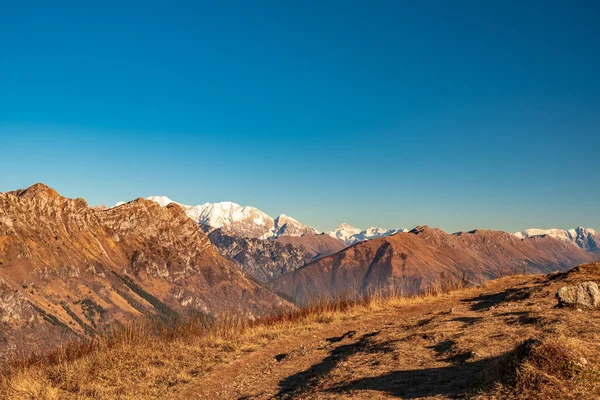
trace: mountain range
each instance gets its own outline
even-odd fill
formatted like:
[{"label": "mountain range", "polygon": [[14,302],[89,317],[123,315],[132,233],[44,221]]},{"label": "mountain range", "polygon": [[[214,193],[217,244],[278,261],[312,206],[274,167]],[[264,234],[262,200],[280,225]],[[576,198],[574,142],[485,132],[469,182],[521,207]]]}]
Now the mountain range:
[{"label": "mountain range", "polygon": [[312,262],[270,282],[271,288],[303,304],[318,299],[363,295],[380,291],[393,291],[408,295],[417,294],[437,283],[442,276],[448,279],[466,279],[472,285],[486,280],[513,273],[547,273],[556,270],[564,270],[576,265],[598,259],[598,254],[586,251],[563,240],[559,240],[547,235],[530,237],[521,239],[512,234],[501,231],[478,230],[448,234],[439,229],[421,226],[407,232],[400,232],[393,235],[360,242],[337,253]]},{"label": "mountain range", "polygon": [[581,263],[598,259],[600,255],[598,232],[581,227],[570,230],[528,230],[515,234],[499,231],[479,230],[449,234],[438,229],[421,226],[410,231],[370,228],[363,231],[344,224],[332,232],[322,233],[285,215],[272,218],[258,209],[229,202],[187,206],[176,203],[165,197],[141,198],[109,208],[89,206],[85,200],[65,198],[46,185],[36,184],[28,188],[0,194],[0,354],[0,358],[19,348],[38,349],[51,346],[67,335],[90,336],[115,323],[125,323],[136,318],[160,319],[166,322],[197,314],[236,313],[254,317],[308,302],[312,299],[371,293],[380,290],[395,290],[414,295],[438,283],[440,278],[465,279],[472,284],[513,272],[547,272],[566,269]]},{"label": "mountain range", "polygon": [[372,227],[363,230],[356,228],[344,223],[339,226],[327,234],[342,241],[348,246],[359,242],[371,239],[393,235],[398,232],[406,232],[409,230],[403,229],[387,229]]},{"label": "mountain range", "polygon": [[[207,232],[213,229],[221,229],[223,233],[241,238],[277,239],[288,236],[299,237],[306,235],[318,235],[322,234],[317,229],[303,224],[289,216],[282,214],[274,218],[255,207],[243,206],[233,202],[205,203],[201,205],[191,206],[177,203],[165,196],[151,196],[146,199],[156,202],[163,207],[173,203],[181,206],[189,217],[203,226]],[[559,240],[570,242],[585,250],[594,250],[600,248],[600,234],[592,228],[579,227],[572,229],[528,229],[513,234],[519,238],[529,238],[539,236],[549,236]],[[333,230],[325,233],[325,234],[342,242],[347,246],[363,241],[392,235],[399,232],[409,232],[409,229],[386,229],[375,227],[370,227],[364,230],[342,223]],[[126,203],[119,202],[115,207]]]},{"label": "mountain range", "polygon": [[[220,229],[226,234],[239,237],[263,239],[275,239],[286,236],[321,235],[317,229],[303,224],[289,216],[282,214],[274,218],[255,207],[243,206],[233,202],[206,203],[194,206],[178,203],[165,196],[151,196],[146,199],[156,202],[163,207],[173,203],[179,205],[191,219],[204,226],[207,231],[214,229]],[[400,231],[408,231],[404,229],[386,229],[374,227],[362,230],[344,223],[326,234],[341,241],[346,245],[351,245],[357,242],[390,235]],[[113,207],[117,207],[127,203],[120,201]]]},{"label": "mountain range", "polygon": [[524,231],[515,233],[515,237],[524,238],[539,237],[548,236],[563,241],[571,243],[583,249],[588,250],[595,251],[600,249],[600,233],[592,229],[579,226],[579,227],[567,230],[557,229],[528,229]]},{"label": "mountain range", "polygon": [[239,237],[263,239],[272,239],[282,236],[301,236],[305,234],[318,234],[317,230],[311,227],[303,225],[293,218],[283,214],[273,218],[255,207],[243,206],[233,202],[208,203],[192,206],[177,203],[165,196],[151,196],[146,199],[156,202],[163,207],[172,204],[176,204],[183,208],[186,214],[192,219],[208,229],[220,229],[225,233]]}]

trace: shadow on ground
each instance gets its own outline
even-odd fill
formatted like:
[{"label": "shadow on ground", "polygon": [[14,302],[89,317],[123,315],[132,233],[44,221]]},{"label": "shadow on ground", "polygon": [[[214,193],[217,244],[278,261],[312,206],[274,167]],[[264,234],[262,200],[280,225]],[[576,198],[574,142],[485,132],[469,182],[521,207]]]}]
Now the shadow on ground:
[{"label": "shadow on ground", "polygon": [[460,363],[445,367],[414,370],[394,371],[375,377],[370,377],[354,380],[344,385],[326,389],[329,393],[347,394],[356,390],[368,390],[382,392],[394,396],[410,399],[432,396],[443,396],[453,398],[460,398],[465,397],[476,389],[482,387],[488,379],[489,370],[495,368],[504,357],[493,357],[472,362]]},{"label": "shadow on ground", "polygon": [[[362,335],[358,340],[350,344],[341,345],[333,349],[328,356],[318,363],[306,370],[290,376],[284,379],[279,383],[280,390],[276,398],[293,398],[298,396],[307,389],[316,384],[320,378],[327,374],[339,364],[349,357],[359,353],[366,353],[389,352],[393,351],[393,347],[390,342],[378,343],[371,340],[381,332],[377,331]],[[344,339],[354,337],[356,331],[351,331],[339,337],[325,339],[330,343],[340,342]]]},{"label": "shadow on ground", "polygon": [[[431,396],[441,395],[453,398],[460,398],[491,383],[495,376],[506,355],[473,361],[469,361],[471,354],[458,354],[444,360],[454,364],[438,368],[428,368],[416,370],[403,370],[393,371],[380,376],[357,379],[345,384],[325,389],[317,388],[323,378],[340,364],[350,357],[360,353],[366,354],[381,352],[385,353],[394,351],[394,342],[388,341],[381,343],[374,339],[381,332],[372,332],[362,336],[352,343],[340,345],[331,351],[329,355],[320,362],[303,371],[287,377],[279,382],[280,391],[275,398],[286,399],[310,397],[311,390],[323,390],[330,393],[335,393],[345,398],[351,397],[354,390],[369,390],[382,392],[392,395],[410,399]],[[450,350],[454,344],[452,341],[445,341],[430,347],[440,355]],[[354,335],[348,335],[344,338],[350,338]]]},{"label": "shadow on ground", "polygon": [[530,297],[531,295],[530,289],[525,288],[521,289],[512,288],[502,292],[482,295],[472,298],[462,300],[462,302],[473,303],[469,308],[473,311],[485,311],[503,302],[510,302],[524,300]]}]

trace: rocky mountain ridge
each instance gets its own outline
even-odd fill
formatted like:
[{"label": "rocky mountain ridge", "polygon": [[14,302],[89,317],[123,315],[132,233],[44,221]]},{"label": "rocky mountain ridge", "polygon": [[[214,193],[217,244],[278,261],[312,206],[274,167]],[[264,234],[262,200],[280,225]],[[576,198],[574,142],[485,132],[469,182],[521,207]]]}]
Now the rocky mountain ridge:
[{"label": "rocky mountain ridge", "polygon": [[82,199],[71,199],[60,196],[56,191],[42,184],[36,184],[27,189],[0,194],[0,321],[0,356],[20,346],[43,348],[68,335],[92,335],[108,324],[128,322],[135,318],[158,318],[167,321],[193,313],[237,312],[247,315],[260,315],[290,305],[284,300],[247,277],[234,263],[220,254],[200,228],[176,205],[161,207],[153,201],[138,199],[112,209],[92,208]]}]

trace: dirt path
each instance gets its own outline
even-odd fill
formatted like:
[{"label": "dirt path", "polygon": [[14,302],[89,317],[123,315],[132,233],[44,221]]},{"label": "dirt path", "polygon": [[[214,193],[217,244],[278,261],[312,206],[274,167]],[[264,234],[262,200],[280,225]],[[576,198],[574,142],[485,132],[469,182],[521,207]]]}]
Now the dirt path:
[{"label": "dirt path", "polygon": [[335,363],[334,358],[345,358],[344,351],[348,352],[370,337],[390,328],[398,328],[408,321],[409,324],[424,315],[431,314],[435,310],[443,309],[448,310],[457,304],[458,297],[439,298],[435,303],[427,302],[374,312],[355,317],[353,321],[338,321],[320,326],[307,334],[281,339],[267,345],[228,364],[219,365],[206,375],[194,382],[172,399],[263,399],[296,397],[312,379],[327,373]]},{"label": "dirt path", "polygon": [[[448,295],[388,306],[381,310],[369,311],[315,326],[312,330],[300,334],[285,335],[241,356],[228,364],[220,364],[182,389],[173,399],[328,399],[341,398],[364,399],[405,398],[452,399],[470,397],[478,393],[492,393],[499,379],[507,373],[507,363],[524,342],[534,338],[564,336],[576,331],[579,337],[592,340],[586,347],[595,348],[599,323],[589,323],[600,315],[600,311],[576,312],[566,309],[557,309],[554,294],[563,283],[551,277],[535,276],[517,276],[489,282],[482,287],[464,290]],[[584,274],[573,276],[577,280],[590,279]]]}]

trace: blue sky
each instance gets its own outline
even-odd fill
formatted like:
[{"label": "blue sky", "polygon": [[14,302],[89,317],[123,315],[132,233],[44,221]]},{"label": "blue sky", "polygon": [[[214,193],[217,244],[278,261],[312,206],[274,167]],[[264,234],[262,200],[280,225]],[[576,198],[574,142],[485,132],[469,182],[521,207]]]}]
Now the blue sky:
[{"label": "blue sky", "polygon": [[0,140],[2,151],[0,191],[14,190],[41,181],[70,197],[83,197],[91,204],[111,204],[141,196],[164,195],[188,204],[228,200],[258,207],[272,215],[285,213],[325,231],[344,221],[357,226],[408,227],[425,224],[452,231],[480,228],[516,230],[532,227],[600,226],[599,146],[600,142],[600,7],[596,1],[526,1],[519,4],[503,1],[346,1],[158,2],[148,1],[0,2]]}]

